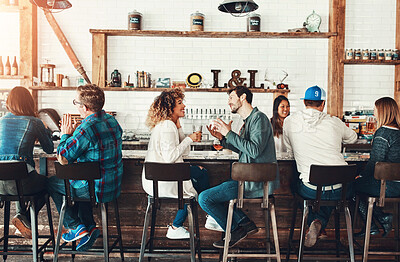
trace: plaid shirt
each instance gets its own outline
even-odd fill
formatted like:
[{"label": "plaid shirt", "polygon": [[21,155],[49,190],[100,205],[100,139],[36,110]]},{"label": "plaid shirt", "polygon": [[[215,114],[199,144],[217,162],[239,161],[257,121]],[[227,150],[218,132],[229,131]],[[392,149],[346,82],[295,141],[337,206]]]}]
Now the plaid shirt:
[{"label": "plaid shirt", "polygon": [[[85,118],[82,122],[76,129],[72,135],[64,134],[57,149],[57,153],[67,159],[69,163],[78,162],[100,162],[102,178],[95,181],[95,191],[98,202],[109,202],[118,197],[120,194],[121,183],[123,170],[122,157],[122,129],[114,117],[107,114],[103,110]],[[88,185],[87,180],[71,180],[71,186],[75,188],[81,188]]]}]

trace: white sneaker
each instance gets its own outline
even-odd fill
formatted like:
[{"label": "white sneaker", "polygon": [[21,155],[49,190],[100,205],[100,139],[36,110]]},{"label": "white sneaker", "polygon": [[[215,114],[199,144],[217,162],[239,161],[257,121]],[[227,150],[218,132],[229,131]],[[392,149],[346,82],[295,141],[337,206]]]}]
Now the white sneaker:
[{"label": "white sneaker", "polygon": [[205,228],[211,230],[222,232],[224,232],[224,231],[221,226],[217,223],[213,217],[209,215],[207,215],[206,223],[205,224]]},{"label": "white sneaker", "polygon": [[175,229],[172,226],[168,225],[168,229],[167,232],[166,237],[170,239],[188,239],[190,238],[190,234],[183,226]]}]

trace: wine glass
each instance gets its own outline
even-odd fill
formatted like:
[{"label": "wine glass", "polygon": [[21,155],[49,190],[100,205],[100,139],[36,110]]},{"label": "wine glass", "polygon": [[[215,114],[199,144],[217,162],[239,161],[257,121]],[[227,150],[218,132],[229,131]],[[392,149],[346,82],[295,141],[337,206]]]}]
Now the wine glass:
[{"label": "wine glass", "polygon": [[215,150],[217,150],[216,156],[217,154],[217,157],[220,153],[220,150],[224,149],[222,148],[224,147],[220,144],[220,140],[219,139],[215,139],[214,141],[213,139],[213,146]]}]

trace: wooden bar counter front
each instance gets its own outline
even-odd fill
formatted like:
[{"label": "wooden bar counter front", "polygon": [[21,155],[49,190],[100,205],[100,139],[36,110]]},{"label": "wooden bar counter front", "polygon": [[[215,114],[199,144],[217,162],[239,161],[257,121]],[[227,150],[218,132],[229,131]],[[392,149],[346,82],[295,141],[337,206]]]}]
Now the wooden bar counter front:
[{"label": "wooden bar counter front", "polygon": [[[138,253],[140,246],[147,200],[146,194],[142,188],[141,180],[143,164],[146,153],[144,150],[123,150],[124,169],[121,196],[118,198],[124,246],[127,252]],[[289,186],[297,174],[294,161],[285,154],[277,155],[280,173],[280,188],[274,193],[276,200],[276,213],[278,226],[280,246],[282,251],[286,250],[290,227],[293,197]],[[200,165],[208,169],[211,187],[217,185],[230,178],[230,168],[232,163],[238,159],[238,155],[234,153],[228,154],[221,153],[218,157],[215,151],[193,151],[184,160],[196,165]],[[263,227],[263,216],[260,208],[252,209],[250,205],[244,210],[260,229],[260,233],[251,236],[240,243],[239,247],[256,249],[265,247]],[[217,250],[211,246],[213,242],[221,239],[221,233],[204,229],[206,214],[199,206],[199,216],[201,244],[205,256],[217,256]],[[170,204],[161,209],[157,215],[156,236],[165,236],[167,229],[167,225],[173,221],[177,210],[177,204]],[[38,152],[36,162],[40,169],[41,174],[54,175],[54,165],[55,155],[46,155]],[[188,247],[190,241],[156,241],[155,245],[159,247],[172,248]],[[347,159],[349,163],[358,163],[360,170],[366,163],[366,159],[357,155],[353,155]],[[111,235],[116,230],[113,212],[113,208],[109,208],[110,229]],[[330,220],[327,230],[329,238],[334,238],[334,232],[333,219]],[[297,217],[295,239],[298,235],[301,216],[299,212]],[[53,205],[53,222],[58,223],[58,213]],[[319,250],[323,247],[332,245],[332,243],[326,244],[322,240],[316,245]],[[100,225],[100,211],[94,210],[96,222]],[[341,235],[343,242],[346,243],[346,235],[344,231]],[[355,232],[359,231],[356,225]],[[379,245],[384,245],[381,240]],[[341,223],[345,222],[341,218]]]}]

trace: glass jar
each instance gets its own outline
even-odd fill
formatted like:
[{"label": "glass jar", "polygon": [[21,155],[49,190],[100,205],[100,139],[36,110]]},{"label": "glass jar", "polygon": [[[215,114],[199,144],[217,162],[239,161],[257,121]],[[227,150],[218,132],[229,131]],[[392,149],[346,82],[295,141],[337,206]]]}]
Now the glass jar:
[{"label": "glass jar", "polygon": [[385,58],[385,53],[384,49],[379,49],[378,52],[378,60],[384,60]]},{"label": "glass jar", "polygon": [[392,60],[392,55],[393,53],[391,49],[386,49],[385,52],[385,60]]},{"label": "glass jar", "polygon": [[260,15],[255,13],[254,13],[248,17],[247,20],[247,31],[250,32],[259,32],[260,30]]},{"label": "glass jar", "polygon": [[135,10],[129,13],[128,14],[128,29],[131,30],[141,30],[141,26],[142,14]]},{"label": "glass jar", "polygon": [[346,49],[345,58],[348,60],[354,59],[354,53],[353,49]]},{"label": "glass jar", "polygon": [[393,51],[392,60],[397,60],[395,61],[399,60],[399,50],[398,49],[394,49]]},{"label": "glass jar", "polygon": [[377,58],[377,53],[376,49],[371,49],[370,52],[370,59],[372,60],[376,60]]},{"label": "glass jar", "polygon": [[191,14],[190,22],[191,20],[190,26],[190,30],[193,31],[204,31],[204,14],[203,14],[198,11],[195,11],[197,12]]},{"label": "glass jar", "polygon": [[359,60],[361,59],[362,55],[361,49],[356,49],[354,59]]},{"label": "glass jar", "polygon": [[362,59],[365,60],[369,60],[370,58],[370,53],[368,49],[363,49],[362,52]]}]

